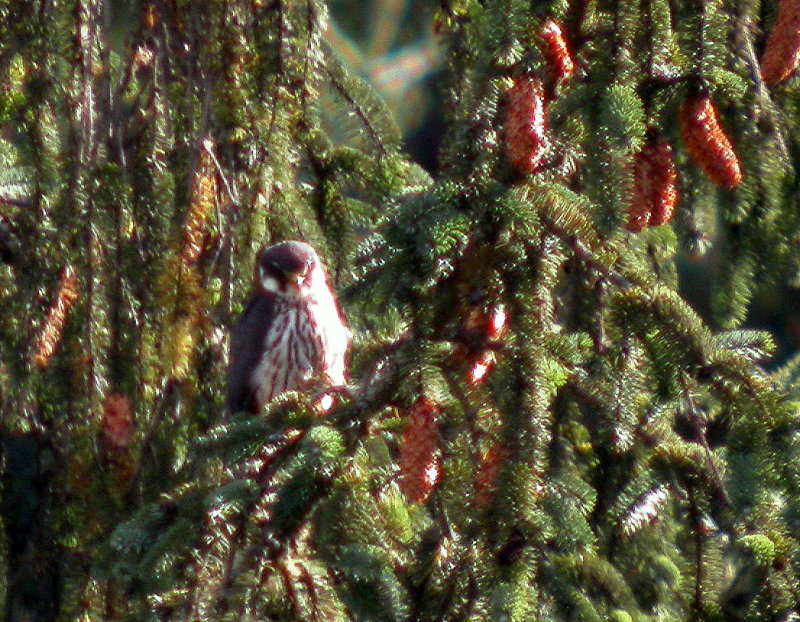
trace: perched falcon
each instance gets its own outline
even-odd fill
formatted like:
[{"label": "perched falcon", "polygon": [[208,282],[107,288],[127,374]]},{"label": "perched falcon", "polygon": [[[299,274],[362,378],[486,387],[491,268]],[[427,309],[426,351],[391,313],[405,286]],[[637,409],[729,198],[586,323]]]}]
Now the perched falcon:
[{"label": "perched falcon", "polygon": [[319,257],[311,246],[303,242],[287,241],[262,248],[257,254],[255,273],[255,291],[246,308],[232,329],[227,383],[227,407],[229,412],[260,412],[265,404],[284,391],[302,389],[317,383],[338,386],[344,385],[346,380],[346,356],[349,343],[349,333]]}]

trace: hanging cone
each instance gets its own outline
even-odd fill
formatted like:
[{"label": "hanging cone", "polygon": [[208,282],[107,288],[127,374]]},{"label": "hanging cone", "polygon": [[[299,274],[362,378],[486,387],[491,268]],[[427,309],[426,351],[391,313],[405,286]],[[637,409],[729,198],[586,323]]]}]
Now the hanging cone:
[{"label": "hanging cone", "polygon": [[677,175],[673,159],[671,145],[662,137],[652,137],[640,152],[634,156],[634,186],[632,198],[628,213],[628,230],[636,233],[649,226],[657,226],[671,221],[677,204],[678,195],[676,183]]},{"label": "hanging cone", "polygon": [[523,174],[531,174],[537,172],[546,148],[546,107],[541,83],[535,76],[528,75],[519,78],[507,92],[507,102],[504,133],[504,142],[508,161],[514,169]]},{"label": "hanging cone", "polygon": [[476,386],[485,380],[489,373],[495,365],[496,359],[494,352],[490,350],[484,350],[472,364],[469,371],[468,381],[470,385]]},{"label": "hanging cone", "polygon": [[487,338],[491,340],[499,339],[506,331],[508,324],[508,317],[504,306],[502,304],[494,306],[489,314],[489,315],[485,330]]},{"label": "hanging cone", "polygon": [[[507,327],[507,315],[503,305],[496,305],[487,314],[483,309],[477,308],[469,315],[465,323],[465,331],[471,340],[483,346],[489,342],[498,340],[503,334]],[[482,383],[495,364],[496,358],[494,351],[490,348],[482,347],[473,361],[469,370],[468,381],[473,386]]]},{"label": "hanging cone", "polygon": [[543,52],[550,66],[553,77],[557,80],[566,80],[572,77],[575,73],[576,69],[576,65],[563,31],[560,25],[551,19],[549,19],[542,25],[540,33],[545,45]]},{"label": "hanging cone", "polygon": [[732,189],[739,185],[743,179],[739,160],[729,139],[721,127],[715,106],[707,95],[688,96],[682,104],[679,113],[682,139],[688,151],[698,166],[717,184],[725,188]]},{"label": "hanging cone", "polygon": [[129,446],[134,428],[132,407],[127,397],[119,393],[114,392],[107,395],[103,402],[103,415],[101,433],[102,442],[105,448],[114,451],[123,449]]},{"label": "hanging cone", "polygon": [[432,493],[440,478],[439,432],[438,419],[441,410],[440,406],[427,398],[421,396],[412,407],[408,415],[408,423],[401,441],[399,455],[400,478],[399,483],[401,490],[412,502],[425,503]]},{"label": "hanging cone", "polygon": [[495,491],[497,478],[501,465],[505,457],[505,449],[499,441],[481,456],[478,470],[475,482],[475,505],[479,508],[485,508],[489,503]]},{"label": "hanging cone", "polygon": [[778,16],[768,37],[761,59],[761,73],[763,81],[768,84],[777,84],[787,79],[797,68],[800,61],[800,0],[781,0],[778,7]]},{"label": "hanging cone", "polygon": [[138,461],[137,454],[131,444],[133,433],[135,429],[132,407],[128,398],[124,395],[115,392],[107,395],[103,402],[103,412],[99,438],[101,464],[108,470],[115,490],[121,493],[128,490],[138,468]]}]

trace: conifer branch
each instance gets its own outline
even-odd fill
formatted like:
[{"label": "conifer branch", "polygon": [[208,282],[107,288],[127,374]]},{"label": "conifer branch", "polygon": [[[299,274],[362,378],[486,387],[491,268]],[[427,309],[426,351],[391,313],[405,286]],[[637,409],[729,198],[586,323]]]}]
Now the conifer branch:
[{"label": "conifer branch", "polygon": [[[331,49],[327,42],[323,42],[323,50],[326,61],[325,68],[326,74],[332,85],[348,105],[367,132],[372,142],[379,151],[381,157],[388,157],[392,148],[399,142],[393,123],[373,93],[369,92],[370,87],[353,76],[347,76],[335,51]],[[373,121],[373,116],[377,117],[377,121]]]},{"label": "conifer branch", "polygon": [[32,207],[30,200],[5,196],[0,196],[0,203],[20,208],[27,209]]}]

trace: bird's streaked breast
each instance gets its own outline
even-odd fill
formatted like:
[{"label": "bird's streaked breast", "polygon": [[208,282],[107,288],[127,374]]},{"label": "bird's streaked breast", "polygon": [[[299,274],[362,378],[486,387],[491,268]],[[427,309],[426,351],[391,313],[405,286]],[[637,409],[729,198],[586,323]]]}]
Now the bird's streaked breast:
[{"label": "bird's streaked breast", "polygon": [[260,408],[282,392],[304,388],[309,381],[327,374],[330,384],[344,384],[345,355],[348,343],[347,331],[331,296],[331,300],[312,301],[305,304],[289,304],[279,305],[273,322],[264,339],[262,356],[252,373],[250,381],[255,390],[256,398]]}]

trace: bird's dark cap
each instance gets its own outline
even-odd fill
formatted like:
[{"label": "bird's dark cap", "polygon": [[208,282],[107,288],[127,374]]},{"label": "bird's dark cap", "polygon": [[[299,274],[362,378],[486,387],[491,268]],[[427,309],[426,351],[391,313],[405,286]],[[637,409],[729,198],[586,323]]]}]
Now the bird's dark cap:
[{"label": "bird's dark cap", "polygon": [[281,275],[304,274],[318,261],[317,254],[311,246],[303,242],[293,241],[286,241],[262,248],[257,255],[257,267],[262,267],[269,273],[275,273],[276,276]]}]

